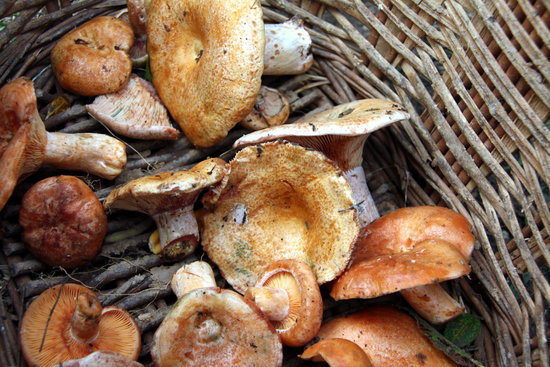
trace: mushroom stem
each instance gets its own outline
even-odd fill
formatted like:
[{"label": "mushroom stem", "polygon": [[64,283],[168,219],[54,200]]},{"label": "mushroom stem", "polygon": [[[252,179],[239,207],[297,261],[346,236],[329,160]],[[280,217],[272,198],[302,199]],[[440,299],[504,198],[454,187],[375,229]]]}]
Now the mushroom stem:
[{"label": "mushroom stem", "polygon": [[154,215],[153,218],[156,222],[159,234],[161,256],[166,257],[176,256],[179,258],[184,257],[193,252],[198,244],[199,236],[197,221],[194,214],[192,205],[187,205],[172,211],[164,212]]},{"label": "mushroom stem", "polygon": [[95,294],[89,293],[80,293],[77,298],[75,310],[71,319],[70,330],[71,336],[80,343],[90,343],[97,337],[99,330],[99,322],[102,311],[102,307],[98,298]]},{"label": "mushroom stem", "polygon": [[126,159],[125,144],[118,140],[109,136],[103,134],[87,133],[74,134],[54,133],[47,132],[47,142],[45,150],[44,163],[63,169],[83,171],[111,180],[121,173],[126,163]]},{"label": "mushroom stem", "polygon": [[203,261],[196,261],[182,266],[173,276],[171,282],[171,287],[178,299],[182,297],[185,294],[195,289],[201,288],[214,287],[216,286],[215,276],[211,267],[209,264]]},{"label": "mushroom stem", "polygon": [[270,321],[282,321],[287,317],[290,309],[288,293],[283,288],[269,287],[249,287],[245,294],[245,298],[249,299],[257,305]]},{"label": "mushroom stem", "polygon": [[313,56],[311,51],[312,43],[310,36],[304,28],[303,21],[297,18],[293,18],[283,23],[277,24],[265,24],[265,39],[264,62],[264,68],[263,75],[292,75],[301,74],[307,71],[313,63]]},{"label": "mushroom stem", "polygon": [[358,214],[359,226],[362,229],[367,225],[380,217],[378,210],[370,192],[367,184],[364,170],[362,166],[358,166],[350,170],[344,172],[344,176],[347,180],[351,188],[353,201]]},{"label": "mushroom stem", "polygon": [[431,284],[427,285],[401,290],[401,294],[414,309],[424,318],[432,324],[442,324],[462,314],[465,310],[464,306],[453,298],[438,284]]}]

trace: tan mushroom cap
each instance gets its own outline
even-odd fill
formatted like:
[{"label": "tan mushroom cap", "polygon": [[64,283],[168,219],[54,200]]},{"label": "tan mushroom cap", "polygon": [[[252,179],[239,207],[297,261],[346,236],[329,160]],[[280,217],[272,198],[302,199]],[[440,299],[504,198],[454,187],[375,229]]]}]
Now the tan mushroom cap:
[{"label": "tan mushroom cap", "polygon": [[336,299],[361,298],[371,298],[409,288],[457,278],[470,272],[468,261],[474,242],[469,223],[463,216],[448,208],[432,206],[422,206],[399,209],[387,214],[366,227],[365,234],[357,243],[350,266],[335,282],[331,291],[331,296]]},{"label": "tan mushroom cap", "polygon": [[147,49],[149,54],[153,83],[169,112],[192,143],[199,147],[209,147],[222,140],[231,128],[244,118],[252,109],[261,84],[261,76],[263,71],[264,29],[261,5],[237,0],[222,0],[212,1],[192,0],[183,2],[174,0],[159,0],[151,3],[148,9],[147,38]]},{"label": "tan mushroom cap", "polygon": [[273,367],[282,365],[282,347],[279,337],[266,318],[255,305],[234,291],[221,289],[213,287],[196,289],[185,294],[177,301],[155,333],[151,353],[156,366],[169,366],[173,367],[184,366],[258,366]]},{"label": "tan mushroom cap", "polygon": [[115,132],[124,136],[139,139],[177,140],[180,132],[172,126],[166,109],[150,83],[136,75],[132,74],[127,84],[121,89],[114,93],[98,96],[92,104],[86,105],[86,109],[89,114]]},{"label": "tan mushroom cap", "polygon": [[[34,366],[47,367],[52,366],[64,361],[82,358],[93,352],[101,350],[109,350],[117,352],[126,358],[134,360],[138,358],[141,345],[141,336],[137,324],[126,310],[112,306],[101,309],[96,338],[82,342],[76,339],[71,329],[73,315],[79,295],[86,294],[94,299],[98,299],[94,293],[85,287],[75,284],[64,284],[50,288],[44,292],[33,301],[25,313],[21,322],[20,338],[23,355],[28,364]],[[43,332],[47,326],[47,333]]]},{"label": "tan mushroom cap", "polygon": [[447,356],[433,345],[420,329],[413,318],[402,312],[388,306],[374,306],[344,317],[337,317],[322,325],[318,335],[321,340],[336,338],[341,338],[349,340],[360,346],[367,355],[373,366],[382,367],[436,367],[457,366]]},{"label": "tan mushroom cap", "polygon": [[350,258],[352,249],[358,234],[358,225],[349,185],[339,169],[321,153],[285,142],[272,142],[246,148],[240,151],[230,163],[230,171],[227,183],[221,191],[218,200],[212,203],[205,203],[210,209],[200,215],[202,244],[210,259],[216,263],[225,279],[236,289],[241,292],[254,285],[262,271],[275,261],[283,259],[299,259],[311,266],[319,284],[332,280],[344,270]]},{"label": "tan mushroom cap", "polygon": [[322,340],[307,348],[299,357],[303,359],[310,360],[317,362],[325,362],[331,367],[373,367],[366,353],[356,344],[349,340],[341,338],[332,338],[328,339]]},{"label": "tan mushroom cap", "polygon": [[[301,346],[305,344],[315,337],[321,325],[323,313],[323,303],[322,298],[316,278],[312,271],[311,267],[302,261],[293,259],[284,259],[276,262],[269,266],[258,279],[255,288],[262,287],[270,287],[285,290],[289,300],[289,308],[286,317],[279,321],[270,321],[280,336],[283,344],[289,346]],[[244,296],[248,296],[248,289]]]},{"label": "tan mushroom cap", "polygon": [[94,193],[86,183],[74,176],[56,176],[44,179],[36,183],[27,191],[23,197],[19,214],[19,222],[23,229],[23,239],[26,247],[40,260],[50,265],[72,268],[82,265],[92,260],[100,251],[107,229],[107,217],[100,202]]},{"label": "tan mushroom cap", "polygon": [[123,87],[128,80],[132,69],[132,62],[128,53],[134,42],[134,34],[130,26],[122,20],[109,16],[102,16],[91,20],[63,36],[53,48],[51,54],[52,67],[55,75],[62,87],[70,91],[81,95],[90,96],[112,93]]}]

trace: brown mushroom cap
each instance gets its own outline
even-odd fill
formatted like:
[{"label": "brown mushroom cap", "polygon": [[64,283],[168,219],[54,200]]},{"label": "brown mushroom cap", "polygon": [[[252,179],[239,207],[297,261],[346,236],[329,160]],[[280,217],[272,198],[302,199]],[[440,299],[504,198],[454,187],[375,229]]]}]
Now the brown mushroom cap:
[{"label": "brown mushroom cap", "polygon": [[307,348],[299,357],[303,359],[311,360],[317,362],[325,361],[330,367],[373,367],[366,353],[356,344],[349,340],[341,338],[332,338],[328,339],[322,340]]},{"label": "brown mushroom cap", "polygon": [[81,95],[90,96],[112,93],[123,87],[128,80],[132,69],[132,62],[128,53],[134,42],[134,35],[130,26],[122,20],[109,16],[102,16],[91,20],[63,36],[54,47],[51,52],[51,62],[54,73],[61,86],[70,91]]},{"label": "brown mushroom cap", "polygon": [[344,270],[350,258],[352,249],[358,234],[358,225],[349,185],[338,168],[321,153],[285,142],[272,142],[246,148],[240,151],[230,163],[230,171],[227,183],[221,191],[217,201],[205,203],[209,209],[200,215],[202,243],[211,260],[216,263],[225,279],[236,289],[241,292],[254,285],[262,271],[273,262],[282,259],[299,259],[311,266],[319,284],[332,280]]},{"label": "brown mushroom cap", "polygon": [[456,366],[445,354],[436,348],[422,332],[413,318],[402,312],[388,306],[374,306],[344,317],[335,318],[322,325],[318,335],[321,340],[336,338],[342,338],[352,341],[362,348],[370,360],[373,366],[386,367],[437,367]]},{"label": "brown mushroom cap", "polygon": [[[293,346],[299,346],[304,345],[315,337],[321,325],[323,312],[323,305],[322,298],[316,278],[312,271],[311,267],[302,261],[294,259],[284,259],[276,262],[269,266],[258,279],[255,288],[262,287],[270,287],[285,290],[289,300],[289,308],[286,317],[279,321],[271,320],[271,323],[279,334],[284,345]],[[248,289],[244,296],[248,298]]]},{"label": "brown mushroom cap", "polygon": [[107,218],[100,202],[93,191],[81,180],[73,176],[57,176],[44,179],[36,183],[25,194],[22,200],[19,216],[19,221],[23,229],[23,239],[27,248],[40,260],[50,265],[71,268],[85,264],[94,258],[100,250],[107,231]]},{"label": "brown mushroom cap", "polygon": [[164,0],[152,2],[148,9],[147,38],[147,49],[149,54],[153,83],[166,107],[192,143],[199,147],[211,146],[220,141],[227,135],[228,131],[240,121],[251,111],[260,88],[263,69],[264,31],[261,6],[238,0],[227,0],[209,1],[195,0],[185,1]]},{"label": "brown mushroom cap", "polygon": [[469,229],[469,223],[463,216],[447,208],[424,206],[398,209],[380,218],[365,228],[365,235],[357,243],[350,266],[335,282],[331,291],[331,296],[336,299],[361,298],[371,298],[409,288],[457,278],[470,272],[468,262],[469,256],[473,248],[474,238]]},{"label": "brown mushroom cap", "polygon": [[81,358],[95,351],[102,350],[109,350],[117,352],[126,358],[134,360],[138,358],[141,345],[141,337],[139,329],[136,323],[129,313],[122,309],[114,306],[102,308],[95,338],[82,342],[76,339],[71,331],[72,318],[76,308],[77,299],[83,294],[91,296],[91,300],[97,300],[97,296],[87,288],[76,284],[64,284],[50,288],[44,292],[33,301],[25,313],[21,322],[20,338],[23,355],[28,364],[33,366],[48,367],[64,361]]},{"label": "brown mushroom cap", "polygon": [[188,292],[177,301],[155,333],[151,353],[156,366],[262,366],[269,367],[282,365],[282,346],[278,336],[266,318],[254,304],[235,292],[216,288],[200,288]]}]

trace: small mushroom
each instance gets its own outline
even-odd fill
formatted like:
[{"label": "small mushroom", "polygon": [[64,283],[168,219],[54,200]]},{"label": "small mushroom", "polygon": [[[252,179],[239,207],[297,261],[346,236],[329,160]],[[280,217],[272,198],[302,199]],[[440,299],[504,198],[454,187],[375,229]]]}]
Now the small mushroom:
[{"label": "small mushroom", "polygon": [[154,88],[150,83],[134,74],[132,74],[127,84],[117,92],[96,97],[93,103],[85,106],[88,113],[110,129],[124,136],[139,139],[176,140],[179,135],[179,131],[172,127],[168,114]]},{"label": "small mushroom", "polygon": [[202,201],[206,208],[200,217],[202,244],[210,259],[216,263],[225,279],[237,290],[243,293],[257,282],[259,276],[266,267],[278,260],[287,259],[299,259],[311,266],[319,284],[333,280],[345,269],[358,234],[358,225],[349,184],[334,163],[321,153],[286,142],[272,142],[248,147],[240,151],[230,163],[230,171],[227,181],[212,200],[206,201],[208,191]]},{"label": "small mushroom", "polygon": [[85,357],[78,359],[61,362],[60,364],[55,365],[55,367],[144,367],[141,363],[128,359],[124,357],[118,353],[112,351],[102,350],[101,351],[97,351],[90,354]]},{"label": "small mushroom", "polygon": [[283,259],[275,262],[265,269],[259,278],[255,286],[247,289],[244,296],[254,302],[266,315],[279,334],[284,345],[291,346],[302,346],[315,337],[321,325],[323,313],[323,303],[318,284],[310,266],[300,260],[290,259]]},{"label": "small mushroom", "polygon": [[57,80],[63,88],[74,93],[86,96],[94,96],[116,92],[124,86],[128,80],[132,69],[132,62],[128,53],[134,42],[134,35],[130,26],[121,20],[111,16],[101,16],[93,19],[64,35],[57,43],[51,51],[51,60],[52,68]]},{"label": "small mushroom", "polygon": [[253,109],[239,124],[244,127],[253,130],[258,130],[273,126],[277,126],[285,123],[290,113],[290,105],[288,100],[285,95],[276,89],[262,86],[258,95]]},{"label": "small mushroom", "polygon": [[32,81],[26,78],[19,78],[1,87],[0,93],[0,210],[5,205],[19,179],[35,171],[44,164],[48,164],[60,168],[87,172],[111,180],[121,173],[126,163],[125,145],[118,140],[106,135],[89,133],[75,134],[54,133],[46,132],[43,122],[38,114],[36,98]]},{"label": "small mushroom", "polygon": [[108,350],[116,352],[128,359],[137,360],[141,346],[141,337],[139,328],[130,314],[123,309],[113,306],[102,308],[98,298],[92,291],[85,287],[75,284],[62,284],[50,288],[37,297],[31,304],[21,320],[20,335],[21,346],[24,358],[30,366],[49,367],[65,361],[82,358],[96,351],[103,350]]},{"label": "small mushroom", "polygon": [[[306,31],[292,32],[285,31],[290,25],[265,27],[263,22],[261,5],[237,0],[222,0],[205,2],[200,0],[183,1],[164,0],[151,2],[147,10],[147,46],[154,85],[169,112],[192,143],[202,148],[211,146],[221,141],[234,126],[245,118],[252,110],[261,85],[261,79],[265,65],[272,61],[280,63],[291,54],[304,57],[300,65],[289,73],[304,73],[311,65],[313,60],[311,56],[311,39]],[[275,42],[264,41],[270,36],[280,36]],[[298,47],[287,53],[288,46]],[[297,43],[303,39],[310,44]],[[266,66],[265,70],[276,69]],[[295,38],[289,39],[291,33]]]},{"label": "small mushroom", "polygon": [[363,349],[373,366],[388,367],[444,367],[457,366],[445,354],[435,347],[423,333],[413,318],[404,313],[389,306],[371,306],[361,311],[342,317],[337,317],[323,324],[318,334],[319,340],[327,340],[335,338],[343,338],[353,342]]},{"label": "small mushroom", "polygon": [[40,260],[50,265],[68,268],[78,267],[92,260],[100,251],[107,229],[107,218],[100,202],[92,190],[81,180],[73,176],[57,176],[43,179],[32,186],[23,197],[19,214],[19,222],[23,229],[23,240],[28,250]]},{"label": "small mushroom", "polygon": [[192,253],[198,244],[199,238],[199,231],[193,209],[194,204],[201,191],[223,179],[227,169],[226,163],[222,159],[215,158],[202,161],[187,171],[165,172],[132,180],[123,186],[112,191],[104,201],[103,204],[106,209],[113,208],[136,211],[151,215],[156,222],[159,236],[159,251],[162,257],[171,259],[182,258]]},{"label": "small mushroom", "polygon": [[331,367],[372,367],[370,360],[364,351],[356,344],[349,340],[341,338],[332,338],[319,341],[306,349],[299,357],[307,360],[311,360],[315,362],[325,362]]},{"label": "small mushroom", "polygon": [[[462,215],[448,208],[431,206],[402,208],[385,215],[364,228],[366,235],[356,244],[349,267],[333,284],[330,294],[336,300],[355,298],[371,298],[399,291],[407,298],[407,289],[421,286],[434,285],[411,292],[412,306],[431,322],[440,323],[460,314],[464,311],[462,306],[452,310],[453,306],[442,296],[444,292],[437,283],[460,277],[470,272],[468,261],[474,245],[474,237],[470,231],[470,225]],[[439,302],[443,303],[445,307],[436,307]],[[421,302],[421,298],[425,298],[430,302]]]},{"label": "small mushroom", "polygon": [[178,269],[176,273],[172,276],[171,287],[174,293],[178,299],[182,297],[185,294],[195,289],[201,288],[216,287],[215,275],[211,266],[207,263],[203,261],[196,261],[184,265]]},{"label": "small mushroom", "polygon": [[135,42],[129,52],[131,58],[134,66],[144,66],[148,59],[146,48],[146,41],[147,37],[146,33],[147,15],[147,9],[151,1],[152,0],[127,0],[128,19],[135,36]]},{"label": "small mushroom", "polygon": [[241,147],[252,144],[282,139],[321,151],[338,164],[349,182],[353,192],[354,204],[358,211],[360,228],[363,228],[369,223],[380,216],[367,186],[365,175],[362,165],[364,144],[370,133],[398,121],[406,119],[410,116],[402,107],[390,101],[375,99],[365,99],[344,104],[322,112],[302,118],[294,123],[271,127],[248,134],[240,138],[234,143],[234,147]]}]

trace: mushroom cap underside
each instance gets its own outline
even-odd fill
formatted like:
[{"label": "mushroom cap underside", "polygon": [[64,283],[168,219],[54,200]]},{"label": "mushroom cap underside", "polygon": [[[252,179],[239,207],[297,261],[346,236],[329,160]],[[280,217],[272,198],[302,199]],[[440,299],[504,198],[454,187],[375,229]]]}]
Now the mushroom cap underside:
[{"label": "mushroom cap underside", "polygon": [[148,10],[147,37],[147,45],[154,84],[162,100],[172,116],[192,143],[199,147],[209,147],[222,140],[231,128],[244,118],[252,109],[261,85],[261,76],[263,71],[264,29],[261,5],[237,0],[219,0],[206,2],[201,0],[181,1],[164,0],[152,2]]},{"label": "mushroom cap underside", "polygon": [[299,259],[311,266],[319,284],[330,281],[343,271],[349,260],[358,232],[358,225],[350,187],[340,170],[322,154],[293,144],[282,142],[272,142],[246,148],[240,151],[230,163],[230,172],[228,180],[218,198],[200,217],[202,243],[211,260],[215,262],[226,280],[236,289],[241,292],[254,285],[262,271],[275,261],[283,259]]},{"label": "mushroom cap underside", "polygon": [[282,365],[282,346],[278,335],[258,308],[236,292],[213,287],[195,289],[185,294],[177,301],[155,333],[152,349],[152,356],[156,366],[260,366],[273,367]]}]

